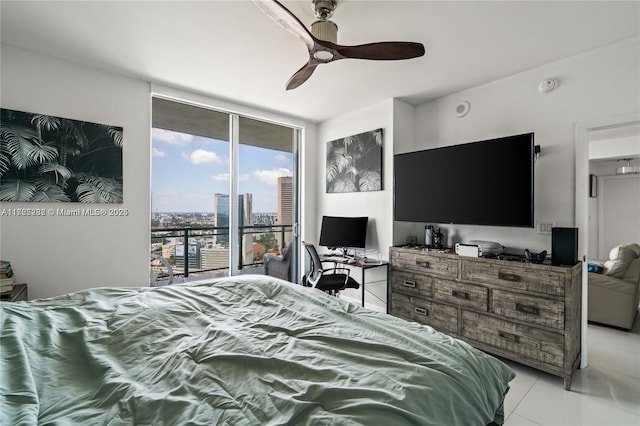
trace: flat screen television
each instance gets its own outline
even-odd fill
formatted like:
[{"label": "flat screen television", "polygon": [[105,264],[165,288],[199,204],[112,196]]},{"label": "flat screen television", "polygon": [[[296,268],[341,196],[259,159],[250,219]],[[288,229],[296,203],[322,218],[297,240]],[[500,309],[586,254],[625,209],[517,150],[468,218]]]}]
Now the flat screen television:
[{"label": "flat screen television", "polygon": [[323,216],[320,236],[319,245],[327,247],[331,249],[342,249],[345,254],[347,249],[365,248],[368,217],[349,217]]},{"label": "flat screen television", "polygon": [[397,221],[518,227],[534,227],[534,133],[518,135],[394,155],[394,217]]}]

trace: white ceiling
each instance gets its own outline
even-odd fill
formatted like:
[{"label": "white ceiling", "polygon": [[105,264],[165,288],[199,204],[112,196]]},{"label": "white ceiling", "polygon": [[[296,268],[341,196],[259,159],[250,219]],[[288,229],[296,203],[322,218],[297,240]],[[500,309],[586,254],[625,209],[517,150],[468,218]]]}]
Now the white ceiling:
[{"label": "white ceiling", "polygon": [[[303,42],[281,28],[249,1],[22,1],[0,0],[0,34],[2,43],[57,56],[129,76],[317,122],[393,97],[416,104],[488,82],[556,60],[640,34],[640,1],[372,1],[340,0],[333,20],[339,27],[338,44],[357,44],[378,41],[413,41],[425,43],[427,54],[421,58],[403,61],[344,60],[320,66],[307,83],[292,91],[284,91],[285,82],[309,59]],[[284,0],[284,4],[308,26],[314,19],[310,0],[300,1]]]}]

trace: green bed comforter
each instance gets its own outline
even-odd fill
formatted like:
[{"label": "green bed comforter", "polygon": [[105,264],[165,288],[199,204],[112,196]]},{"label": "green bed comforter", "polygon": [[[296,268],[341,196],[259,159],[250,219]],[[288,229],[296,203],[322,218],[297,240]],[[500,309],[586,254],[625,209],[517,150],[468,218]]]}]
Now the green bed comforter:
[{"label": "green bed comforter", "polygon": [[316,290],[266,277],[250,276],[155,288],[106,288],[86,290],[53,299],[15,303],[1,302],[0,423],[15,425],[57,424],[230,425],[312,424],[317,425],[484,425],[500,419],[502,400],[514,373],[505,364],[455,339],[426,327],[362,308]]}]

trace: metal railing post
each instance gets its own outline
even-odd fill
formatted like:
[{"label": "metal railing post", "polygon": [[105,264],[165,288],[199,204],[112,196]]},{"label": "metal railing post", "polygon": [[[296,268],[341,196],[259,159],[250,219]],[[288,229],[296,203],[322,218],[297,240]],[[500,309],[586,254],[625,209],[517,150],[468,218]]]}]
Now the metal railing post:
[{"label": "metal railing post", "polygon": [[239,236],[239,240],[238,244],[239,248],[238,263],[238,268],[239,270],[243,269],[243,254],[244,256],[243,249],[243,237],[244,229],[243,225],[238,227]]},{"label": "metal railing post", "polygon": [[285,225],[282,225],[281,230],[281,236],[280,249],[281,254],[284,248],[285,240]]},{"label": "metal railing post", "polygon": [[184,276],[186,279],[189,275],[188,256],[188,247],[189,249],[188,241],[189,237],[188,236],[189,232],[188,228],[185,228],[183,233],[184,249],[184,266],[183,268]]}]

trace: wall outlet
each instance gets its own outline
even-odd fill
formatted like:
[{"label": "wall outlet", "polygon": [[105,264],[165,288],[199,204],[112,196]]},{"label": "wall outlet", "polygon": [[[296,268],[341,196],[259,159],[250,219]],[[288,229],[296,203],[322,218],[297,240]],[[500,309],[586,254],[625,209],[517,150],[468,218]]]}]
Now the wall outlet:
[{"label": "wall outlet", "polygon": [[556,221],[539,221],[537,225],[537,234],[550,235],[551,235],[552,231],[552,228],[556,226]]}]

